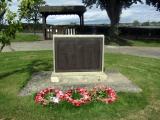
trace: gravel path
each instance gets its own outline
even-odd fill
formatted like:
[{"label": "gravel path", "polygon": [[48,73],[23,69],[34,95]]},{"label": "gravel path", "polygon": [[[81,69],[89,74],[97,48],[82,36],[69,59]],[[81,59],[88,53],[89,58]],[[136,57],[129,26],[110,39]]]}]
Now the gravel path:
[{"label": "gravel path", "polygon": [[[138,47],[122,46],[105,46],[105,52],[119,53],[132,55],[148,57],[155,58],[160,58],[160,47]],[[52,50],[52,42],[51,40],[47,40],[45,41],[28,42],[15,42],[11,44],[12,48],[16,51],[31,51],[48,50]],[[9,47],[5,47],[3,51],[4,52],[11,52],[11,49]]]}]

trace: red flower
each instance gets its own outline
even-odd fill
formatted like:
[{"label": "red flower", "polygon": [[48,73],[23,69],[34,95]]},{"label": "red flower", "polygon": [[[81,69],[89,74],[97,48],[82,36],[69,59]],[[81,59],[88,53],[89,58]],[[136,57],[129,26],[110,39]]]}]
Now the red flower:
[{"label": "red flower", "polygon": [[[60,100],[65,100],[73,105],[78,107],[91,101],[91,94],[93,98],[94,96],[95,98],[95,94],[100,92],[101,91],[106,92],[107,95],[108,93],[108,97],[103,99],[97,98],[96,99],[109,104],[114,102],[115,100],[116,102],[117,97],[116,92],[111,88],[106,88],[103,86],[101,87],[94,87],[92,93],[87,91],[88,90],[84,88],[70,89],[68,90],[64,93],[58,89],[48,88],[45,89],[40,91],[35,97],[35,103],[39,103],[43,105],[47,105],[48,103],[52,101],[53,102],[51,99],[50,101],[45,99],[46,94],[50,93],[54,93],[56,98]],[[78,99],[74,99],[73,100],[72,95],[74,91],[82,96],[82,98]]]},{"label": "red flower", "polygon": [[100,88],[101,89],[97,88],[97,91],[100,91],[98,90],[106,92],[107,95],[108,93],[108,98],[101,99],[97,99],[99,100],[106,103],[110,104],[114,102],[115,100],[116,102],[117,97],[116,93],[113,89],[109,87],[110,88],[104,88],[104,90]]},{"label": "red flower", "polygon": [[[85,88],[79,88],[75,89],[66,91],[66,93],[64,95],[64,99],[66,100],[75,106],[79,107],[80,106],[83,104],[84,104],[88,103],[91,99],[89,94]],[[84,96],[78,100],[76,100],[71,97],[73,92],[74,91],[75,91],[81,95]]]},{"label": "red flower", "polygon": [[47,89],[42,90],[38,93],[37,94],[35,98],[35,102],[38,103],[45,105],[46,105],[50,102],[44,98],[46,94],[50,93],[54,93],[55,94],[57,98],[62,99],[63,97],[63,92],[57,89],[49,88],[45,88]]}]

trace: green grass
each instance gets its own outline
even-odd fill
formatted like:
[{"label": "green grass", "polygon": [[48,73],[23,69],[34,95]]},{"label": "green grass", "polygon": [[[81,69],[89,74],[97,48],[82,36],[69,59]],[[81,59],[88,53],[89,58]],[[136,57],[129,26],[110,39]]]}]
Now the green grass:
[{"label": "green grass", "polygon": [[16,38],[10,41],[13,42],[28,42],[37,41],[41,40],[40,36],[38,35],[31,34],[23,33],[17,33],[16,36]]},{"label": "green grass", "polygon": [[151,47],[160,47],[160,40],[146,40],[148,41],[144,40],[129,40],[129,43],[133,46],[138,46]]},{"label": "green grass", "polygon": [[0,119],[10,120],[14,119],[15,120],[112,120],[110,119],[117,120],[121,119],[124,120],[132,119],[135,120],[159,120],[160,108],[160,60],[158,59],[147,58],[131,56],[127,55],[115,54],[105,54],[105,65],[107,69],[113,69],[118,70],[125,75],[136,84],[143,89],[143,93],[118,93],[118,101],[115,103],[110,105],[106,105],[102,103],[93,103],[77,108],[67,103],[63,103],[58,106],[50,107],[45,107],[38,105],[34,104],[34,95],[23,97],[17,96],[20,90],[27,82],[30,78],[32,73],[35,72],[45,70],[52,70],[52,51],[38,51],[36,52],[26,52],[4,53],[0,53],[0,98]]},{"label": "green grass", "polygon": [[[121,43],[120,47],[121,46],[133,46],[146,47],[160,47],[160,40],[129,40],[125,43]],[[118,46],[120,45],[114,42],[110,42],[112,43],[109,43],[109,45]]]}]

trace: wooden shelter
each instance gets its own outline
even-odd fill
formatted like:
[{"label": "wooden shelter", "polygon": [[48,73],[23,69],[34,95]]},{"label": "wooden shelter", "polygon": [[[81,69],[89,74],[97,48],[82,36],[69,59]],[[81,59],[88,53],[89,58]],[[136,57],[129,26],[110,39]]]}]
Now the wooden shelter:
[{"label": "wooden shelter", "polygon": [[39,8],[41,15],[42,13],[43,23],[43,31],[45,40],[47,38],[46,35],[47,29],[46,31],[47,27],[46,24],[46,20],[49,15],[66,15],[75,14],[79,16],[80,20],[80,25],[83,26],[84,24],[84,14],[86,10],[86,7],[84,6],[51,6],[45,5],[47,6],[42,6]]}]

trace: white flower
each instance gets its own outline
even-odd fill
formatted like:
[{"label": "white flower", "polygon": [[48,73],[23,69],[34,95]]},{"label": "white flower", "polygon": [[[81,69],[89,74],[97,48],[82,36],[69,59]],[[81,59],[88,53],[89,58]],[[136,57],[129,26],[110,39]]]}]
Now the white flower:
[{"label": "white flower", "polygon": [[59,103],[60,99],[57,97],[50,97],[50,101],[54,102],[55,103]]}]

